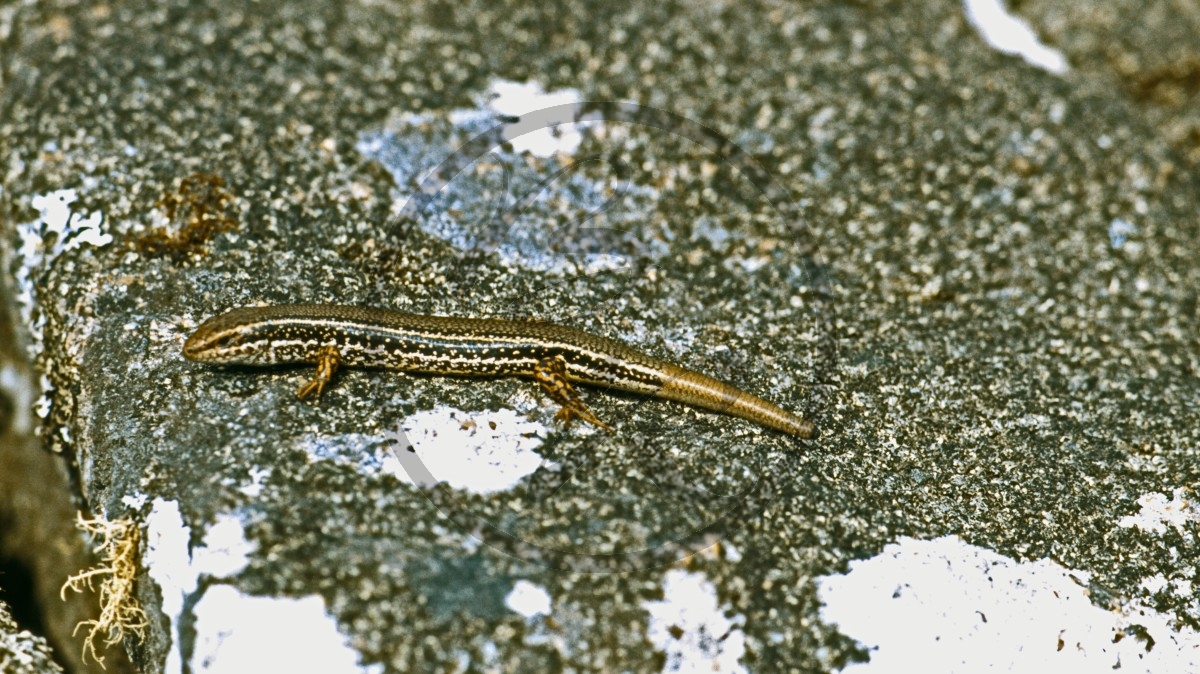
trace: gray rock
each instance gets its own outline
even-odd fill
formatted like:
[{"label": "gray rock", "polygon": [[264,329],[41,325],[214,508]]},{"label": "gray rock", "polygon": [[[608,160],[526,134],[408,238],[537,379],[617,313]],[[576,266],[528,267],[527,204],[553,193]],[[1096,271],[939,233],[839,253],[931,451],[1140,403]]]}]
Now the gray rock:
[{"label": "gray rock", "polygon": [[9,674],[28,674],[61,673],[62,669],[53,659],[51,652],[44,639],[35,636],[24,630],[20,630],[13,620],[5,603],[0,602],[0,670]]},{"label": "gray rock", "polygon": [[[149,673],[236,659],[244,639],[277,666],[325,651],[334,663],[386,671],[639,671],[713,664],[762,671],[828,671],[886,653],[822,615],[821,581],[898,541],[954,535],[1016,563],[1045,559],[1080,578],[1095,607],[1150,606],[1174,631],[1128,623],[1111,657],[1159,657],[1195,637],[1196,530],[1197,424],[1197,176],[1195,160],[1145,118],[1141,100],[1039,70],[986,46],[955,3],[666,7],[292,3],[268,7],[214,1],[175,6],[128,3],[24,6],[8,12],[0,131],[4,250],[18,299],[9,299],[33,340],[46,385],[44,440],[76,465],[79,492],[96,514],[145,523],[137,596],[155,616],[145,640],[127,640],[134,665]],[[179,347],[198,322],[235,305],[332,301],[452,315],[501,315],[568,323],[727,380],[813,418],[823,435],[812,443],[662,401],[584,391],[589,406],[617,432],[561,427],[532,383],[344,371],[318,403],[294,399],[308,371],[215,369],[182,360]],[[543,156],[503,140],[508,109],[488,103],[487,90],[526,80],[591,101],[637,101],[642,107],[606,107],[578,146]],[[1120,524],[1151,494],[1177,494],[1183,518],[1161,530]],[[965,588],[952,608],[973,618],[980,605]],[[1037,645],[1064,638],[1043,626]]]}]

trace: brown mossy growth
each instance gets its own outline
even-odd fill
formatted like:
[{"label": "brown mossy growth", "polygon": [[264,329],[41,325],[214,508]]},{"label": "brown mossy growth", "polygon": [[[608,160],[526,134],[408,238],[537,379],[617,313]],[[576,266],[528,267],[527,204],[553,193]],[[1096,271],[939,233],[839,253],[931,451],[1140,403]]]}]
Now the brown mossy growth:
[{"label": "brown mossy growth", "polygon": [[1200,56],[1189,54],[1153,68],[1134,73],[1130,78],[1130,84],[1135,96],[1142,100],[1149,100],[1159,104],[1171,107],[1181,107],[1200,90]]},{"label": "brown mossy growth", "polygon": [[195,173],[181,180],[177,189],[162,196],[155,205],[163,210],[174,227],[173,232],[166,228],[155,230],[139,239],[135,245],[140,252],[153,255],[164,254],[178,260],[200,251],[205,244],[218,233],[234,229],[238,223],[229,211],[234,197],[223,189],[224,181],[219,176],[203,173]]},{"label": "brown mossy growth", "polygon": [[101,556],[103,564],[70,576],[59,592],[64,601],[68,588],[80,593],[85,588],[94,592],[93,580],[101,577],[99,590],[101,610],[99,618],[78,623],[75,632],[86,625],[89,629],[82,648],[85,662],[89,655],[103,667],[105,658],[96,652],[96,639],[102,638],[106,646],[112,646],[122,642],[128,636],[135,635],[140,639],[144,638],[148,620],[134,593],[134,584],[138,569],[140,533],[135,521],[125,519],[110,521],[103,519],[85,520],[80,513],[76,526],[101,540],[93,551]]}]

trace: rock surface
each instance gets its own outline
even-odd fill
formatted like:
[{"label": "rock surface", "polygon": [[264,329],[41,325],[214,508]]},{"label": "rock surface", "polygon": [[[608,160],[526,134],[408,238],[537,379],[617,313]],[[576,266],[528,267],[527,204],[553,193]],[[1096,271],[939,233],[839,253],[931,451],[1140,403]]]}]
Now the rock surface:
[{"label": "rock surface", "polygon": [[19,629],[9,612],[7,605],[0,601],[0,670],[9,674],[33,674],[62,673],[62,669],[53,659],[52,653],[45,640]]},{"label": "rock surface", "polygon": [[[1055,76],[987,46],[956,3],[846,3],[661,6],[297,2],[271,6],[217,1],[191,3],[30,4],[4,9],[0,154],[3,249],[16,297],[5,298],[39,352],[45,442],[75,462],[79,489],[95,514],[144,523],[137,597],[156,617],[145,640],[127,639],[133,663],[147,673],[243,664],[256,652],[278,669],[294,660],[331,671],[829,671],[889,654],[822,610],[826,580],[910,540],[965,540],[986,564],[1048,564],[1075,579],[1091,605],[1132,617],[1092,639],[1049,621],[1023,645],[1050,664],[1088,650],[1105,666],[1196,662],[1200,410],[1197,400],[1200,177],[1193,142],[1152,121],[1145,99],[1095,85],[1094,62]],[[182,360],[181,343],[200,321],[235,305],[330,301],[453,315],[501,315],[568,323],[727,380],[814,419],[822,437],[804,443],[743,422],[651,399],[584,391],[587,403],[616,433],[560,425],[533,383],[344,371],[319,402],[299,402],[292,393],[309,371],[216,369]],[[631,101],[637,105],[593,107],[588,129],[514,138],[514,121],[547,121],[512,100],[533,96],[541,108],[573,101]],[[980,597],[943,582],[962,620],[988,623]],[[963,666],[1012,663],[1013,653],[963,654]],[[885,597],[919,585],[901,576]]]}]

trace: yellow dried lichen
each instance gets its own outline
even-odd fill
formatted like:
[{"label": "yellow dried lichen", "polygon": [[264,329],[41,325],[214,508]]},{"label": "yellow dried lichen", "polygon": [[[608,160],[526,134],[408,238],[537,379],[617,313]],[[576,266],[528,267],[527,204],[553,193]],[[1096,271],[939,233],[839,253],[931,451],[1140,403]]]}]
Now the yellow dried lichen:
[{"label": "yellow dried lichen", "polygon": [[134,584],[138,569],[138,553],[140,533],[135,521],[124,519],[110,521],[102,518],[86,519],[80,513],[77,523],[79,528],[99,541],[93,552],[101,556],[102,564],[69,577],[59,593],[65,602],[67,589],[81,592],[86,588],[95,592],[93,581],[99,577],[99,596],[101,609],[99,618],[77,623],[75,633],[85,626],[89,628],[83,647],[83,657],[85,661],[89,655],[103,667],[105,658],[96,652],[96,639],[102,639],[106,647],[121,643],[126,636],[135,635],[139,638],[144,638],[148,620],[134,593]]}]

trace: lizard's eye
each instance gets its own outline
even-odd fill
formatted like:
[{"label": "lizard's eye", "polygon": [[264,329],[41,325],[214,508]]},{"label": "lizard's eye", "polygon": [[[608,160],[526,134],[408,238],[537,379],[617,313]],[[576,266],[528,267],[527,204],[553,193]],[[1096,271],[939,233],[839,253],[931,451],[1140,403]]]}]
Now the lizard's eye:
[{"label": "lizard's eye", "polygon": [[242,336],[240,332],[229,331],[218,335],[212,342],[212,346],[216,348],[225,349],[232,348],[240,345]]}]

